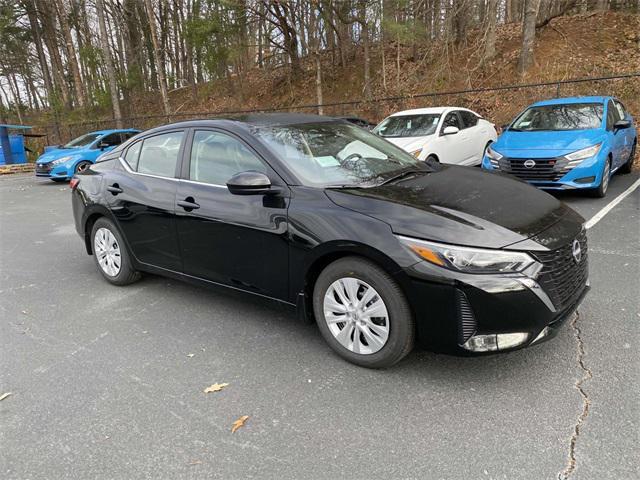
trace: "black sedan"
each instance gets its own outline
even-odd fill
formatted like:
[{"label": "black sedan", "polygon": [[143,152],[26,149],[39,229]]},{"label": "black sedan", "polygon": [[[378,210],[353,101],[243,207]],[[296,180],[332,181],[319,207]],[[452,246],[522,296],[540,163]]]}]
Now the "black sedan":
[{"label": "black sedan", "polygon": [[409,353],[416,342],[432,350],[459,353],[485,353],[516,349],[550,338],[575,310],[588,290],[587,245],[582,218],[555,198],[521,182],[497,173],[420,161],[385,140],[342,120],[306,115],[280,114],[178,123],[146,131],[102,157],[100,161],[71,181],[75,226],[103,276],[116,286],[135,282],[145,272],[240,290],[297,307],[306,319],[314,319],[330,347],[347,360],[366,367],[388,367]]}]

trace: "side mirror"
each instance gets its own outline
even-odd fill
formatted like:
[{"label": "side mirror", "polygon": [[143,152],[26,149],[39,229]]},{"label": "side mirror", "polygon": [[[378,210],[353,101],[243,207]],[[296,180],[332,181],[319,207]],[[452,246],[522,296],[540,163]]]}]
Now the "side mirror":
[{"label": "side mirror", "polygon": [[631,122],[627,120],[620,120],[614,123],[614,131],[630,128],[631,124]]},{"label": "side mirror", "polygon": [[246,171],[238,173],[228,180],[226,184],[230,193],[237,195],[263,195],[275,191],[272,187],[270,179],[263,173],[255,171]]},{"label": "side mirror", "polygon": [[442,135],[453,135],[458,133],[459,132],[459,128],[454,126],[448,126],[444,128],[442,132]]}]

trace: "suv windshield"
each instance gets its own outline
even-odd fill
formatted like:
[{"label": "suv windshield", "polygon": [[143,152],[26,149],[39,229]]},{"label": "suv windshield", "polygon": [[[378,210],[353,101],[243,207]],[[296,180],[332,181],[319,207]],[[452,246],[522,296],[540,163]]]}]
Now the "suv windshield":
[{"label": "suv windshield", "polygon": [[555,131],[568,130],[591,129],[598,128],[602,125],[603,111],[603,104],[599,103],[575,103],[571,104],[561,104],[532,107],[526,110],[509,128],[509,130],[532,131],[548,130]]},{"label": "suv windshield", "polygon": [[379,124],[374,130],[375,133],[383,137],[416,137],[434,134],[441,114],[429,114],[405,115],[388,117]]},{"label": "suv windshield", "polygon": [[75,148],[84,147],[89,145],[95,141],[101,135],[94,133],[89,133],[77,138],[66,144],[63,148]]},{"label": "suv windshield", "polygon": [[370,186],[384,182],[404,171],[430,171],[429,166],[388,142],[352,124],[328,122],[324,123],[255,127],[253,133],[262,139],[302,181],[304,185],[321,187],[354,186]]}]

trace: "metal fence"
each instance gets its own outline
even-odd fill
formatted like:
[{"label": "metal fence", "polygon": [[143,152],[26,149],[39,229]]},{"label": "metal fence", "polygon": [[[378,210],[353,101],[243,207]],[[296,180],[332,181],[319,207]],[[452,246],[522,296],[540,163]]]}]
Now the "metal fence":
[{"label": "metal fence", "polygon": [[[495,87],[424,93],[415,95],[392,96],[368,100],[358,100],[327,103],[322,105],[324,114],[337,116],[354,115],[376,122],[392,112],[406,109],[442,105],[453,105],[469,108],[477,112],[497,125],[507,123],[520,111],[529,104],[539,100],[562,96],[591,95],[612,95],[621,99],[636,118],[640,117],[640,72],[626,74],[564,80],[548,82],[507,85]],[[235,114],[281,112],[318,113],[319,104],[301,104],[249,110],[226,110],[129,117],[122,120],[124,127],[146,129],[168,123],[192,119],[203,119]],[[44,143],[55,144],[67,141],[89,131],[112,128],[116,128],[115,119],[98,119],[90,121],[67,123],[62,122],[38,127],[33,132],[46,135]]]}]

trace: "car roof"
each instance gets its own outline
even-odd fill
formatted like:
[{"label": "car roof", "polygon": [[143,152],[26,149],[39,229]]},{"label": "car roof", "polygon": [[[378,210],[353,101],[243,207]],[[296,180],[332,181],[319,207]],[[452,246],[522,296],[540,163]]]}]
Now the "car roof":
[{"label": "car roof", "polygon": [[159,126],[144,133],[152,133],[175,128],[187,128],[225,126],[229,126],[231,124],[249,126],[274,126],[291,125],[311,123],[342,122],[346,120],[338,119],[333,117],[307,114],[291,113],[251,113],[253,114],[232,115],[216,117],[209,119],[204,119],[190,120]]},{"label": "car roof", "polygon": [[534,103],[530,106],[560,105],[558,104],[586,103],[603,103],[607,101],[611,97],[607,96],[579,96],[575,97],[569,97],[550,99]]},{"label": "car roof", "polygon": [[442,107],[431,107],[421,108],[406,110],[394,113],[389,117],[398,116],[410,115],[429,114],[442,114],[449,110],[462,110],[471,112],[475,114],[472,110],[462,107],[448,106],[444,106]]},{"label": "car roof", "polygon": [[130,128],[132,129],[113,129],[99,130],[91,132],[86,133],[88,134],[95,134],[102,135],[121,132],[138,132],[141,130]]}]

